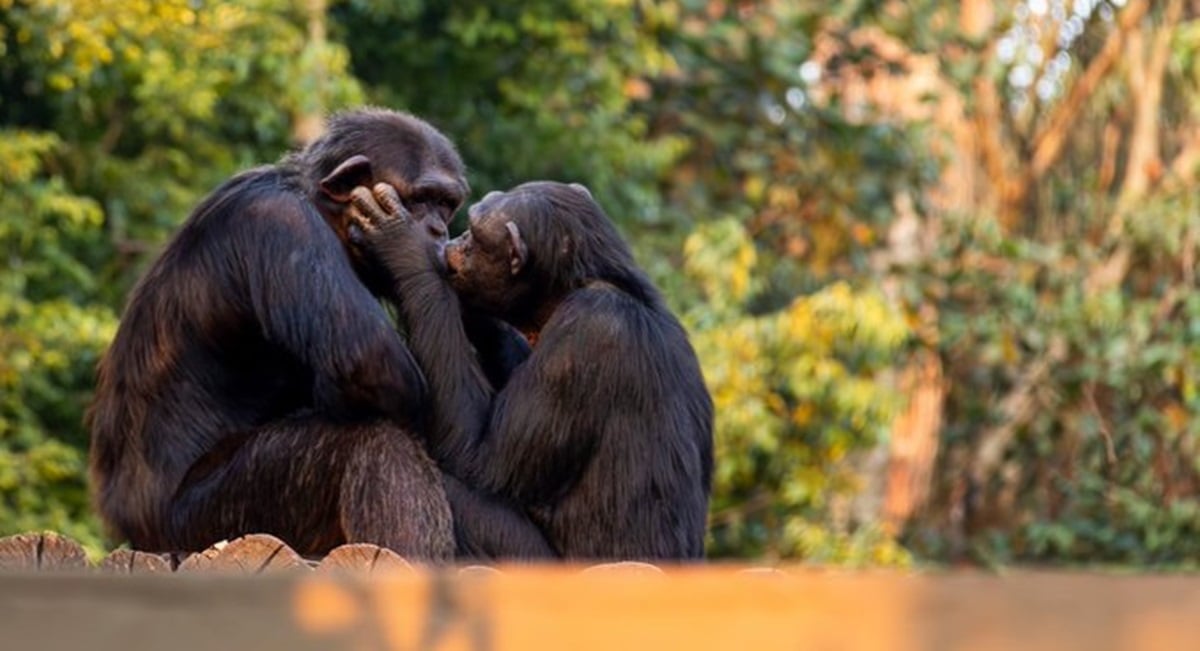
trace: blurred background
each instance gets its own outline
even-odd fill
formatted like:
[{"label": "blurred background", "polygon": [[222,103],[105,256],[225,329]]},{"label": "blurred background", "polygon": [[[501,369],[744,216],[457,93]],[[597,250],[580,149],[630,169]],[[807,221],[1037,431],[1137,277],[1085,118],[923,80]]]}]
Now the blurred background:
[{"label": "blurred background", "polygon": [[322,114],[368,102],[427,117],[459,144],[476,196],[535,177],[585,182],[605,207],[689,328],[717,406],[717,462],[708,551],[712,557],[854,565],[973,564],[1086,564],[1195,567],[1200,556],[1200,394],[1200,293],[1194,293],[1200,225],[1193,185],[1200,160],[1200,0],[851,1],[587,0],[394,0],[0,0],[0,501],[0,534],[52,528],[100,550],[107,546],[87,499],[85,411],[98,357],[111,339],[130,286],[199,198],[236,170],[271,161],[320,133]]}]

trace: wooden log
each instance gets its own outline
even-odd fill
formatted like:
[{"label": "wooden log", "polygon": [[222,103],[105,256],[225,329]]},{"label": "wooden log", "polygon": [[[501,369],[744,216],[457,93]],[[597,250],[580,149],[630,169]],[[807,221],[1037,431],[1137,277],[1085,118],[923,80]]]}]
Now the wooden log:
[{"label": "wooden log", "polygon": [[80,544],[72,539],[53,533],[43,533],[39,565],[39,569],[43,571],[50,570],[58,570],[75,571],[91,569],[86,552]]},{"label": "wooden log", "polygon": [[0,568],[7,570],[37,570],[39,561],[39,549],[41,542],[41,534],[19,534],[0,539]]},{"label": "wooden log", "polygon": [[165,553],[165,558],[169,563],[172,571],[176,571],[192,556],[196,554],[193,552],[171,552],[166,554]]},{"label": "wooden log", "polygon": [[218,543],[203,552],[188,557],[177,569],[182,572],[207,571],[241,574],[259,574],[285,571],[308,570],[309,566],[302,557],[281,540],[268,534],[250,534],[224,544]]},{"label": "wooden log", "polygon": [[491,576],[501,575],[502,571],[496,567],[476,564],[477,565],[469,565],[461,567],[458,571],[459,576],[485,578]]},{"label": "wooden log", "polygon": [[53,533],[28,533],[0,538],[0,570],[21,571],[85,571],[91,568],[85,550],[75,540]]},{"label": "wooden log", "polygon": [[738,570],[738,574],[742,575],[753,576],[768,578],[783,578],[787,575],[780,569],[768,567],[752,567]]},{"label": "wooden log", "polygon": [[340,572],[376,575],[413,572],[415,571],[411,564],[391,550],[367,543],[352,543],[340,546],[331,551],[317,567],[319,572]]},{"label": "wooden log", "polygon": [[229,544],[228,541],[220,541],[201,552],[197,552],[183,557],[176,566],[176,571],[183,573],[208,571],[214,569],[216,559],[220,554],[221,550]]},{"label": "wooden log", "polygon": [[111,574],[170,574],[173,570],[173,565],[170,556],[127,549],[117,549],[104,558],[99,567],[101,572]]},{"label": "wooden log", "polygon": [[662,575],[664,570],[652,564],[633,561],[623,561],[593,565],[584,569],[582,573],[586,575],[607,574],[617,574],[623,576],[647,576]]}]

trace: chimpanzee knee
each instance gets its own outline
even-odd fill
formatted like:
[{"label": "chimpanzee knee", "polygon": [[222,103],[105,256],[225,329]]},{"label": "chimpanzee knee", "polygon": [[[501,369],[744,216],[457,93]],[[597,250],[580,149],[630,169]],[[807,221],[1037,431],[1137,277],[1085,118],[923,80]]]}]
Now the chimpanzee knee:
[{"label": "chimpanzee knee", "polygon": [[450,508],[439,471],[420,444],[404,431],[389,423],[379,422],[346,434],[346,449],[350,450],[340,485],[339,514],[347,540],[351,542],[370,542],[389,547],[407,558],[439,561],[451,560],[454,553],[454,540]]},{"label": "chimpanzee knee", "polygon": [[[227,437],[190,468],[168,508],[169,538],[163,551],[202,549],[212,543],[253,531],[277,535],[302,554],[319,555],[347,542],[366,542],[385,546],[412,560],[449,561],[454,548],[450,509],[438,470],[423,449],[406,430],[388,421],[344,424],[309,416],[294,418],[244,434]],[[134,542],[147,550],[162,547]]]}]

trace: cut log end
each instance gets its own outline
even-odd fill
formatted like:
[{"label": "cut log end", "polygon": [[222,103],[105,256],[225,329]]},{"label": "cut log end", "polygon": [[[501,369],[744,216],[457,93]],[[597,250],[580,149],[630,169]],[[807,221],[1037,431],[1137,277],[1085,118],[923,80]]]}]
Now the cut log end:
[{"label": "cut log end", "polygon": [[67,537],[52,533],[28,533],[0,538],[0,570],[16,571],[85,571],[91,568],[84,549],[80,544]]},{"label": "cut log end", "polygon": [[182,572],[208,571],[238,574],[259,574],[289,571],[308,570],[309,566],[300,555],[278,538],[267,534],[253,534],[238,538],[232,541],[217,543],[202,552],[189,556],[180,563],[177,571]]},{"label": "cut log end", "polygon": [[168,574],[172,572],[174,564],[169,556],[127,549],[117,549],[104,558],[99,567],[100,571],[107,574]]},{"label": "cut log end", "polygon": [[348,573],[377,575],[415,572],[413,566],[392,550],[367,543],[353,543],[340,546],[331,551],[318,566],[318,571],[325,573]]}]

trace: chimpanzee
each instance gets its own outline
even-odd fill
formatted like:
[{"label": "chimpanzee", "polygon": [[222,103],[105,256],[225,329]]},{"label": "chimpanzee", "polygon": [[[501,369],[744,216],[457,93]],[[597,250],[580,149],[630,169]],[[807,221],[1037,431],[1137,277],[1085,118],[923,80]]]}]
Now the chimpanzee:
[{"label": "chimpanzee", "polygon": [[[405,114],[370,107],[333,116],[323,137],[275,164],[246,171],[225,182],[200,203],[131,293],[114,341],[99,366],[96,395],[88,416],[91,438],[90,468],[97,507],[113,533],[142,550],[193,550],[252,531],[276,534],[302,553],[320,554],[343,542],[372,541],[417,559],[442,560],[454,553],[451,513],[441,475],[419,441],[427,396],[426,380],[379,300],[391,287],[355,244],[355,228],[349,220],[349,190],[363,183],[385,182],[395,187],[430,240],[445,240],[446,224],[468,194],[463,165],[451,142],[426,122]],[[481,356],[497,381],[529,353],[521,337],[472,318]],[[454,484],[463,500],[472,497]]]},{"label": "chimpanzee", "polygon": [[[411,346],[430,383],[434,421],[429,436],[430,451],[439,464],[475,490],[502,497],[524,508],[561,557],[580,559],[694,559],[702,557],[712,469],[712,404],[687,334],[635,261],[611,222],[583,186],[534,181],[504,193],[493,192],[469,210],[469,230],[444,247],[444,260],[401,196],[383,183],[352,190],[353,219],[362,225],[366,247],[392,275]],[[460,315],[461,303],[508,321],[535,342],[531,356],[513,370],[505,386],[496,390],[470,354]],[[538,554],[514,541],[502,522],[473,517],[458,544],[495,556]]]}]

